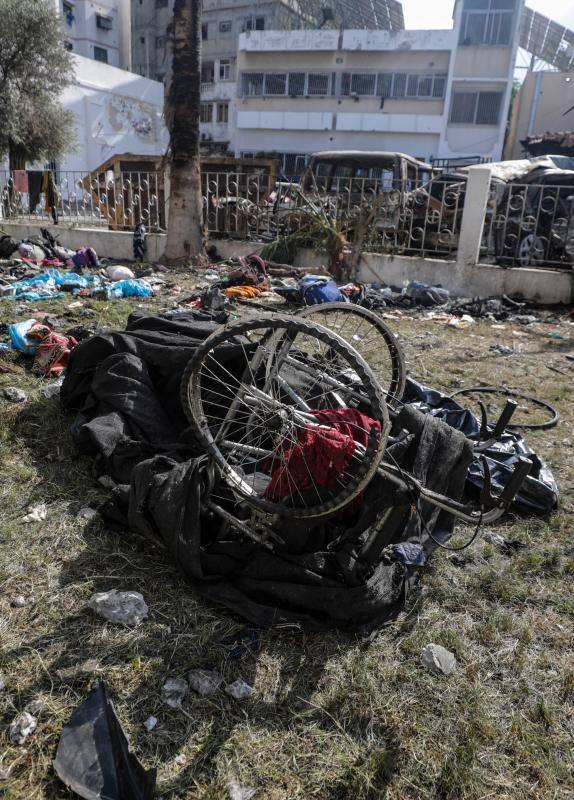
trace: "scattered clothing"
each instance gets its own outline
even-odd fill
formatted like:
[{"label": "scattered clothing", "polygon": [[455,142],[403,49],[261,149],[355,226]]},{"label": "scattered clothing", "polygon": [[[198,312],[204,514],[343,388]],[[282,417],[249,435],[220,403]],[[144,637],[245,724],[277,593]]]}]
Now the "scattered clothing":
[{"label": "scattered clothing", "polygon": [[143,261],[144,259],[147,247],[146,240],[146,226],[141,222],[135,229],[133,237],[133,253],[135,261]]}]

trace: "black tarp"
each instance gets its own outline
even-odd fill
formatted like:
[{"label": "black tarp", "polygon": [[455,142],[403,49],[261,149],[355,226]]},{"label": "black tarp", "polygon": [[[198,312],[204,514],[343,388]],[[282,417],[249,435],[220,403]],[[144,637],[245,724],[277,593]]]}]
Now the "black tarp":
[{"label": "black tarp", "polygon": [[[109,523],[119,529],[129,529],[165,546],[188,581],[209,600],[221,603],[260,626],[289,623],[316,630],[348,626],[374,629],[398,612],[419,570],[392,556],[390,545],[401,541],[421,544],[425,558],[453,533],[453,517],[425,503],[413,508],[412,497],[402,495],[378,474],[367,487],[358,513],[343,512],[330,520],[292,523],[278,529],[286,541],[272,552],[240,537],[201,507],[202,483],[206,459],[190,432],[179,399],[179,385],[184,368],[198,343],[218,326],[206,313],[187,312],[153,316],[137,313],[130,315],[126,331],[98,334],[74,349],[60,396],[65,408],[78,414],[71,430],[80,449],[95,456],[98,472],[109,475],[118,483],[103,511]],[[395,420],[386,456],[436,491],[460,500],[473,458],[472,442],[462,433],[435,416],[407,404]],[[226,487],[218,484],[219,502],[236,515],[242,514]],[[394,509],[383,525],[377,525],[386,508]]]}]

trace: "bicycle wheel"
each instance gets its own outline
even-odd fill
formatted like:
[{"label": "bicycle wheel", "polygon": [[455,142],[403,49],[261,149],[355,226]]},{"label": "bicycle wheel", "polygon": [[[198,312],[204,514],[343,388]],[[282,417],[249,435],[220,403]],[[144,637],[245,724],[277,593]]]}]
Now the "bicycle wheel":
[{"label": "bicycle wheel", "polygon": [[401,399],[405,388],[406,372],[402,350],[395,335],[388,325],[377,315],[371,311],[351,303],[340,303],[336,302],[309,306],[299,311],[298,315],[312,319],[340,336],[358,352],[368,364],[386,395],[388,405],[395,406]]},{"label": "bicycle wheel", "polygon": [[220,467],[223,477],[235,492],[256,508],[284,517],[313,517],[332,513],[355,498],[369,482],[383,456],[390,425],[384,395],[366,362],[344,340],[324,327],[298,317],[272,315],[234,323],[211,335],[197,350],[184,371],[181,384],[181,403],[198,438]]}]

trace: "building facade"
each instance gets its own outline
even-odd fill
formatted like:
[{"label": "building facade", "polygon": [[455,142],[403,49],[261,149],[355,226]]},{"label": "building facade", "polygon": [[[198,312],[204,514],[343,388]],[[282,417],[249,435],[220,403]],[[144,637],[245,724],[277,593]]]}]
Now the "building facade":
[{"label": "building facade", "polygon": [[524,157],[524,149],[521,142],[528,137],[550,133],[574,131],[574,72],[537,71],[528,73],[515,98],[512,111],[509,133],[504,152],[505,158],[516,159]]},{"label": "building facade", "polygon": [[130,69],[130,52],[131,48],[130,31],[130,0],[76,0],[54,0],[56,9],[63,19],[66,38],[66,47],[75,54],[124,69]]},{"label": "building facade", "polygon": [[236,118],[232,146],[236,154],[278,153],[284,173],[297,175],[306,156],[313,151],[357,149],[402,151],[427,160],[477,157],[496,159],[501,158],[518,40],[518,23],[522,7],[522,0],[459,0],[455,7],[452,30],[382,31],[353,30],[249,31],[240,36],[238,52]]}]

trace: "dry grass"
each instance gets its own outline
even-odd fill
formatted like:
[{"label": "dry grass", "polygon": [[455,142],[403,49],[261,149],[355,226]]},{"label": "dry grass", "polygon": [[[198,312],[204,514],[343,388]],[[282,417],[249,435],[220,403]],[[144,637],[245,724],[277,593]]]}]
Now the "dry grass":
[{"label": "dry grass", "polygon": [[[158,795],[168,800],[226,798],[230,778],[254,786],[265,800],[402,798],[456,800],[487,798],[574,798],[572,746],[574,689],[572,576],[573,570],[572,518],[574,477],[572,392],[574,367],[563,355],[574,350],[574,327],[567,320],[521,328],[508,324],[503,331],[483,322],[464,330],[447,329],[441,321],[393,316],[388,320],[402,338],[412,375],[446,390],[485,380],[533,392],[557,404],[563,418],[558,428],[528,438],[556,472],[562,492],[562,507],[547,520],[508,516],[498,528],[507,537],[520,539],[527,547],[509,557],[480,540],[461,555],[437,553],[412,598],[409,610],[368,645],[348,633],[318,635],[282,630],[262,632],[260,653],[232,662],[216,643],[222,636],[243,627],[240,620],[194,595],[162,553],[131,537],[108,533],[99,522],[87,523],[76,516],[78,509],[106,496],[93,477],[92,463],[74,452],[68,430],[71,420],[61,412],[57,401],[40,397],[41,384],[22,359],[3,358],[17,371],[0,375],[0,386],[17,385],[29,392],[29,402],[20,408],[0,399],[1,606],[2,668],[7,687],[0,693],[2,724],[1,768],[12,767],[0,789],[9,800],[57,800],[72,797],[56,778],[51,765],[61,729],[97,674],[106,678],[119,715],[142,762],[158,767]],[[240,676],[255,686],[253,698],[238,703],[222,692],[208,699],[188,695],[180,712],[168,709],[159,698],[163,681],[199,666],[216,667],[230,680]],[[150,618],[134,631],[103,623],[83,607],[93,591],[112,588],[141,590],[150,607]],[[7,724],[29,701],[39,698],[45,702],[38,729],[22,749],[8,743]],[[455,651],[460,669],[448,679],[431,675],[421,666],[420,651],[431,640]],[[137,303],[91,303],[98,325],[120,326]],[[47,504],[50,512],[45,523],[23,525],[18,521],[29,504]],[[496,356],[488,348],[495,343],[517,347],[513,356]],[[152,713],[159,719],[156,729],[148,734],[141,723]],[[21,593],[28,599],[24,608],[12,608],[10,600]],[[11,305],[0,305],[3,320],[12,321]],[[62,310],[62,303],[43,303],[40,311]],[[550,330],[558,330],[565,339],[550,339]]]}]

